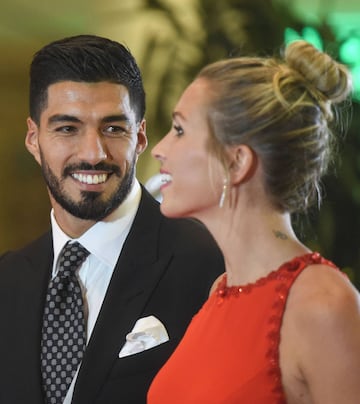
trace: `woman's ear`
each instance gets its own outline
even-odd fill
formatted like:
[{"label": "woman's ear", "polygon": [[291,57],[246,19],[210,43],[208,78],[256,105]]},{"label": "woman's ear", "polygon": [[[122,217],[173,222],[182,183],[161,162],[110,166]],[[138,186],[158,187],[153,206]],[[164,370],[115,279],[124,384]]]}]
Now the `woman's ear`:
[{"label": "woman's ear", "polygon": [[39,132],[37,124],[29,117],[28,119],[27,117],[27,127],[28,127],[25,139],[25,145],[27,149],[34,157],[36,161],[40,164],[41,164],[40,153],[38,139],[38,132]]},{"label": "woman's ear", "polygon": [[239,144],[241,145],[231,146],[228,151],[229,153],[229,160],[230,164],[229,169],[229,177],[231,184],[236,185],[245,182],[250,178],[251,178],[255,171],[257,166],[257,160],[255,152],[247,145]]}]

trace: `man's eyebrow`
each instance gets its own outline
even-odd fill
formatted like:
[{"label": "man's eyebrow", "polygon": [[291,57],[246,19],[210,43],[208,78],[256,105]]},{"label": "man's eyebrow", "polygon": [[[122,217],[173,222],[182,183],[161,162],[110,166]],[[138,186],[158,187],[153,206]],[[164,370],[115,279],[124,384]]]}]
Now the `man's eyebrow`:
[{"label": "man's eyebrow", "polygon": [[129,117],[125,114],[118,114],[114,115],[106,116],[100,120],[104,123],[109,123],[113,122],[120,121],[128,123],[130,123],[130,121]]},{"label": "man's eyebrow", "polygon": [[55,114],[49,118],[48,123],[53,124],[51,123],[66,122],[71,122],[78,123],[82,121],[78,118],[74,116],[65,114]]},{"label": "man's eyebrow", "polygon": [[[72,115],[64,114],[55,114],[49,118],[48,123],[52,124],[53,123],[66,122],[81,123],[82,121],[78,118]],[[130,120],[128,116],[124,114],[115,114],[117,115],[112,115],[106,116],[100,120],[104,123],[117,122],[121,121],[122,122],[130,123]]]}]

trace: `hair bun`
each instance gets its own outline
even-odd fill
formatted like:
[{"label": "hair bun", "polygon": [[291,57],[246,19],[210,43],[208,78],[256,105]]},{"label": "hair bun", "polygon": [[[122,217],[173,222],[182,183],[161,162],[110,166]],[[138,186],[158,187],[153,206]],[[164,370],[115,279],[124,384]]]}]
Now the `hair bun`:
[{"label": "hair bun", "polygon": [[294,70],[298,71],[306,80],[329,100],[336,103],[345,100],[350,93],[352,88],[352,83],[350,74],[347,68],[333,59],[327,54],[316,49],[313,45],[303,40],[299,40],[289,44],[285,51],[285,60],[288,66]]}]

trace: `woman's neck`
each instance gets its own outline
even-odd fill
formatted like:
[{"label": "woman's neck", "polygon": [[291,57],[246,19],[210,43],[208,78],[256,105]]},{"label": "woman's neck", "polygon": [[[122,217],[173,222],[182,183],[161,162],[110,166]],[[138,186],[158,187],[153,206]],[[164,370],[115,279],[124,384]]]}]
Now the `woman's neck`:
[{"label": "woman's neck", "polygon": [[202,218],[203,223],[207,226],[223,252],[228,281],[228,285],[240,285],[254,282],[258,279],[277,269],[280,265],[296,256],[304,254],[310,251],[297,238],[292,228],[289,214],[283,214],[271,209],[264,209],[258,210],[254,208],[243,210],[233,210],[225,208],[206,218]]}]

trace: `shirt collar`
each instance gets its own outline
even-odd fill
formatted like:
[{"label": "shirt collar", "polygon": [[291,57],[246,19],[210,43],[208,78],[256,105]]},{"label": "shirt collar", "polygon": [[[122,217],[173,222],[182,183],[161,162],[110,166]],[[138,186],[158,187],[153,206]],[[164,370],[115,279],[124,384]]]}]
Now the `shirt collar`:
[{"label": "shirt collar", "polygon": [[141,196],[141,187],[136,179],[132,188],[128,196],[118,208],[110,215],[102,221],[97,222],[77,239],[72,239],[64,233],[57,223],[53,210],[51,212],[51,222],[53,237],[54,263],[53,270],[55,270],[58,257],[61,251],[67,242],[71,240],[78,241],[92,254],[107,265],[113,268],[118,260],[121,247],[126,238],[136,214],[139,204]]}]

